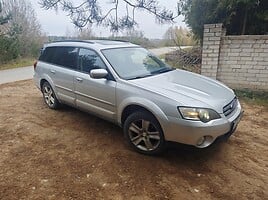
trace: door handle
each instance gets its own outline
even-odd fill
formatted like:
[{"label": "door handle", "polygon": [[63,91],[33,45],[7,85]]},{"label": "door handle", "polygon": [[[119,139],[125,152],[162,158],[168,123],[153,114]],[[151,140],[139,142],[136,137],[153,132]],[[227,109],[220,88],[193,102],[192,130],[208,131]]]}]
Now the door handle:
[{"label": "door handle", "polygon": [[79,82],[82,82],[83,80],[83,79],[78,77],[75,79]]},{"label": "door handle", "polygon": [[55,74],[56,73],[54,69],[53,71],[51,68],[50,72],[53,74]]}]

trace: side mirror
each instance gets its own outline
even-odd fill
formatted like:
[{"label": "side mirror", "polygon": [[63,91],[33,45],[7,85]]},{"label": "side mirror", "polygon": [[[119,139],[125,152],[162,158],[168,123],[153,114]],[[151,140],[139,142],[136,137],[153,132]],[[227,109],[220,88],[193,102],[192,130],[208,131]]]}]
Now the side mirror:
[{"label": "side mirror", "polygon": [[99,79],[104,78],[108,75],[108,72],[104,69],[94,69],[90,71],[90,77],[95,79]]}]

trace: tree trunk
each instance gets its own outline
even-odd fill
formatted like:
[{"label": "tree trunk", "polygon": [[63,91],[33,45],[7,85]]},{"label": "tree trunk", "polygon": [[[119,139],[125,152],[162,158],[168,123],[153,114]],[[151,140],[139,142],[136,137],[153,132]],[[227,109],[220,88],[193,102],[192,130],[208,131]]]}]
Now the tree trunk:
[{"label": "tree trunk", "polygon": [[246,5],[245,11],[245,15],[244,16],[242,30],[241,35],[244,35],[245,34],[247,21],[248,15],[248,8]]}]

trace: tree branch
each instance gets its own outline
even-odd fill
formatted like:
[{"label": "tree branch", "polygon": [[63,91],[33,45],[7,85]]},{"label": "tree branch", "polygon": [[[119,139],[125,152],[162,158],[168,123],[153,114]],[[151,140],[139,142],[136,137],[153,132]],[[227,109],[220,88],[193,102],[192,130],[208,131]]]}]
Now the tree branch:
[{"label": "tree branch", "polygon": [[[85,27],[88,23],[92,24],[96,23],[98,25],[108,25],[112,31],[118,32],[119,30],[126,29],[130,29],[134,27],[137,23],[135,21],[135,15],[136,9],[144,10],[151,14],[155,16],[159,23],[171,22],[180,15],[173,16],[173,12],[165,8],[161,8],[156,0],[133,0],[133,2],[129,0],[114,0],[112,3],[113,7],[108,10],[103,16],[101,13],[101,8],[99,7],[98,0],[85,0],[77,6],[73,5],[72,0],[40,0],[41,7],[47,10],[52,9],[58,10],[59,7],[64,11],[68,12],[70,17],[75,25],[80,28]],[[118,11],[119,7],[119,1],[120,1],[126,4],[126,14],[120,17]],[[133,18],[129,17],[128,7],[132,7],[132,17]]]}]

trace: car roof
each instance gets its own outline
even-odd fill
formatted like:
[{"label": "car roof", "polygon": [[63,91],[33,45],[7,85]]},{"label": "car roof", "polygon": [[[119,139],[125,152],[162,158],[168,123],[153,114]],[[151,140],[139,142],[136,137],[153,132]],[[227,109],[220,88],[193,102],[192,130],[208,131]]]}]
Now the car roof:
[{"label": "car roof", "polygon": [[58,41],[50,43],[44,45],[45,49],[46,47],[61,46],[70,46],[90,48],[97,50],[108,49],[113,48],[132,47],[139,47],[139,46],[126,41],[114,40],[64,40],[62,41]]}]

